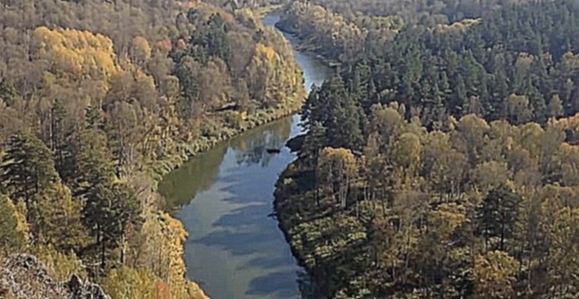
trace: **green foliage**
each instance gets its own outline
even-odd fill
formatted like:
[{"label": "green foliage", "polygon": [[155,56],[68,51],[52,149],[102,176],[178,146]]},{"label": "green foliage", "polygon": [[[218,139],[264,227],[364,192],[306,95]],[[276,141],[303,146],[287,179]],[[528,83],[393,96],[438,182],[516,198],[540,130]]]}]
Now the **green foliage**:
[{"label": "green foliage", "polygon": [[68,281],[73,273],[85,278],[87,275],[83,263],[74,253],[64,253],[54,249],[49,246],[34,246],[29,249],[29,252],[39,258],[47,267],[50,276],[57,281]]},{"label": "green foliage", "polygon": [[[573,1],[560,0],[553,2],[524,2],[520,4],[504,4],[499,9],[486,13],[480,20],[470,23],[461,30],[435,30],[427,26],[407,26],[390,34],[380,31],[366,30],[353,37],[350,32],[347,18],[327,12],[322,7],[296,2],[286,9],[288,27],[295,26],[303,35],[304,40],[316,39],[316,44],[323,45],[324,49],[318,52],[330,59],[340,59],[343,63],[340,68],[344,82],[350,82],[347,86],[348,92],[365,111],[369,110],[372,104],[398,102],[406,106],[406,119],[415,116],[430,127],[437,126],[443,121],[446,113],[458,118],[473,112],[489,120],[506,119],[513,123],[534,121],[544,125],[549,117],[574,114],[577,110],[575,95],[571,91],[575,85],[573,79],[577,72],[575,60],[579,45],[570,40],[566,32],[577,30],[577,25],[569,15],[576,14],[579,8]],[[344,58],[357,45],[362,45],[355,57]],[[330,14],[335,21],[323,18],[319,15]],[[321,93],[328,94],[329,90],[325,88]],[[459,5],[455,10],[465,9]]]},{"label": "green foliage", "polygon": [[62,179],[71,186],[75,197],[84,197],[89,190],[98,184],[106,184],[112,182],[115,176],[112,160],[112,156],[107,146],[107,140],[106,135],[99,131],[94,129],[86,129],[79,132],[73,136],[68,144],[69,150],[72,154],[67,166],[71,171]]},{"label": "green foliage", "polygon": [[40,215],[39,219],[31,223],[32,228],[38,227],[39,233],[39,244],[50,246],[57,250],[66,254],[72,253],[86,245],[88,241],[88,235],[81,223],[81,213],[82,203],[72,198],[71,191],[64,185],[60,184],[56,184],[49,189],[44,190],[41,194],[39,203],[34,207],[34,211]]},{"label": "green foliage", "polygon": [[10,194],[13,201],[24,200],[30,208],[34,196],[53,183],[58,177],[54,169],[54,164],[51,154],[49,150],[42,141],[28,131],[21,131],[12,136],[8,144],[8,149],[2,159],[1,171],[2,170],[1,178],[4,190]]},{"label": "green foliage", "polygon": [[[549,294],[553,288],[567,288],[573,297],[577,295],[572,277],[577,269],[571,257],[576,255],[577,240],[573,238],[578,179],[574,172],[579,168],[573,161],[579,157],[579,147],[567,143],[579,128],[576,116],[550,122],[545,130],[535,123],[513,125],[503,121],[488,122],[472,114],[457,120],[451,117],[439,125],[445,130],[428,130],[416,120],[404,121],[395,102],[390,107],[375,105],[369,112],[367,144],[358,157],[343,149],[325,148],[314,158],[308,143],[313,145],[325,142],[327,128],[318,124],[308,132],[298,160],[290,165],[277,183],[274,205],[280,224],[296,256],[324,291],[324,296],[408,298],[414,296],[422,297],[508,298],[517,294]],[[347,138],[348,133],[340,133],[332,138]],[[560,134],[567,130],[567,140]]]},{"label": "green foliage", "polygon": [[[184,279],[182,228],[164,229],[158,215],[162,209],[171,208],[155,191],[159,180],[190,156],[206,150],[243,131],[298,111],[305,97],[302,74],[284,37],[261,23],[258,15],[249,10],[227,11],[219,7],[224,3],[201,3],[182,0],[172,1],[111,2],[90,0],[41,3],[5,1],[0,17],[4,21],[0,36],[0,111],[0,189],[18,208],[18,228],[15,232],[9,207],[0,210],[8,221],[0,229],[10,239],[2,240],[2,246],[29,245],[26,238],[29,232],[37,249],[51,251],[41,258],[85,264],[91,277],[119,277],[108,281],[115,295],[133,298],[165,298],[169,293],[175,298],[204,298],[204,292]],[[147,293],[154,284],[162,281],[159,293]],[[167,258],[156,264],[160,255]]]},{"label": "green foliage", "polygon": [[[14,202],[23,201],[26,206],[26,219],[28,223],[33,223],[39,221],[42,217],[42,212],[37,208],[42,202],[42,193],[52,188],[54,184],[58,181],[58,175],[54,167],[54,161],[49,150],[42,141],[28,131],[20,131],[11,137],[6,153],[2,158],[0,179],[2,180],[3,188]],[[34,238],[37,239],[42,228],[37,224],[31,231]]]},{"label": "green foliage", "polygon": [[[101,250],[101,267],[106,267],[106,249],[115,249],[122,245],[130,228],[134,229],[138,231],[142,223],[140,219],[141,207],[133,190],[124,183],[118,182],[108,184],[104,184],[100,183],[90,188],[86,196],[86,201],[82,211],[82,221],[96,239],[96,244]],[[124,262],[123,257],[120,258]]]},{"label": "green foliage", "polygon": [[481,204],[477,209],[477,230],[485,239],[487,243],[492,239],[498,239],[498,244],[492,246],[500,250],[505,250],[505,239],[511,239],[515,234],[515,226],[517,222],[519,212],[520,196],[505,186],[502,185],[491,190],[483,200]]}]

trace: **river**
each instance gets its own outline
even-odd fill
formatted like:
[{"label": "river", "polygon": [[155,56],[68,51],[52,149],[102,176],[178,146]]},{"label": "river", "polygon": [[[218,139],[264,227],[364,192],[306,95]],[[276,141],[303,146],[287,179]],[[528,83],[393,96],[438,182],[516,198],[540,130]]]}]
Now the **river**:
[{"label": "river", "polygon": [[[299,114],[251,130],[192,159],[180,168],[169,174],[160,184],[160,191],[171,202],[180,203],[181,207],[175,216],[182,222],[189,235],[185,245],[185,259],[188,277],[197,282],[212,299],[262,298],[300,298],[298,276],[302,269],[296,263],[275,219],[267,216],[272,212],[274,186],[279,174],[296,158],[284,145],[287,140],[301,133],[299,125]],[[305,85],[308,91],[313,84],[319,85],[332,73],[314,54],[293,51],[295,59],[303,70]],[[262,21],[272,27],[280,18],[276,15],[269,15]],[[280,154],[270,154],[265,151],[269,147],[283,148]],[[292,37],[285,35],[294,49],[298,42]]]}]

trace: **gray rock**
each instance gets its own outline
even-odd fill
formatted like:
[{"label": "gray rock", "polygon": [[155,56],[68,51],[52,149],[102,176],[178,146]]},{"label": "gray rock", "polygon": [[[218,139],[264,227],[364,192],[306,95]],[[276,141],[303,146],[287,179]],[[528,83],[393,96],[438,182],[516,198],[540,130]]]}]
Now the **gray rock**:
[{"label": "gray rock", "polygon": [[83,281],[81,277],[75,274],[68,281],[62,282],[57,282],[49,276],[45,264],[32,255],[28,254],[17,254],[3,260],[0,266],[0,298],[8,297],[22,299],[61,299],[65,298],[74,299],[111,299],[100,286],[87,281]]},{"label": "gray rock", "polygon": [[83,282],[82,278],[75,274],[73,274],[68,282],[65,283],[66,286],[70,294],[69,298],[90,299],[111,299],[111,297],[105,293],[103,289],[99,285],[88,282]]}]

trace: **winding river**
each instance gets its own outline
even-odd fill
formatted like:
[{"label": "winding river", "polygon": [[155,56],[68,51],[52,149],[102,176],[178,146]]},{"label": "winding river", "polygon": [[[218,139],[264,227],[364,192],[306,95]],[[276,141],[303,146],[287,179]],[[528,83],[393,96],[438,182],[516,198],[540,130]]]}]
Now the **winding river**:
[{"label": "winding river", "polygon": [[[275,219],[268,217],[272,210],[274,185],[279,175],[295,157],[284,145],[288,139],[300,134],[299,116],[295,115],[249,131],[203,154],[197,156],[180,168],[169,174],[160,185],[160,190],[170,201],[182,204],[176,216],[181,220],[189,234],[185,247],[185,259],[188,277],[197,282],[212,299],[264,298],[300,298],[299,280],[301,269],[296,263]],[[294,57],[303,70],[305,84],[308,91],[313,84],[319,85],[332,72],[313,55],[294,51]],[[280,18],[276,15],[269,15],[263,20],[266,25],[273,26]],[[283,148],[280,154],[270,154],[265,151],[269,147]],[[294,49],[297,44],[296,39],[286,35]]]}]

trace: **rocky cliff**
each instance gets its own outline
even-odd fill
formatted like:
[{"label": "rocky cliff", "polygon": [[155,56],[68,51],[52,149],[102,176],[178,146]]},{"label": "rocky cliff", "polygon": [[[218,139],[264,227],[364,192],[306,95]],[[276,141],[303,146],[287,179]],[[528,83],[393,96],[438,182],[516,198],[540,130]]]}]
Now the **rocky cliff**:
[{"label": "rocky cliff", "polygon": [[63,299],[68,298],[73,299],[111,299],[111,297],[105,293],[101,287],[95,284],[85,281],[77,275],[72,275],[68,281],[60,282],[56,281],[49,276],[46,266],[39,260],[35,256],[27,254],[17,254],[3,260],[0,266],[0,298],[13,299]]}]

